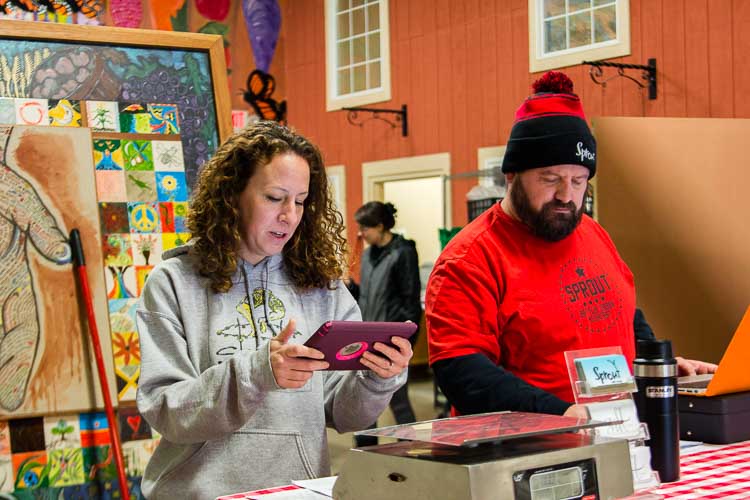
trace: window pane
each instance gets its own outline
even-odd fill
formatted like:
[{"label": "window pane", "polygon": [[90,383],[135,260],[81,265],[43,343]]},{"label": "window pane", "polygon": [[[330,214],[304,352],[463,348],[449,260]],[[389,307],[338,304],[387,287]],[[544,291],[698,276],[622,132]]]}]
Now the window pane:
[{"label": "window pane", "polygon": [[571,13],[578,11],[582,9],[591,8],[591,0],[568,0],[569,9],[568,12]]},{"label": "window pane", "polygon": [[337,5],[337,12],[348,9],[349,7],[349,0],[338,0]]},{"label": "window pane", "polygon": [[616,5],[617,1],[618,0],[594,0],[593,4],[595,6],[612,5]]},{"label": "window pane", "polygon": [[368,55],[367,59],[370,60],[375,59],[380,57],[380,33],[375,33],[367,36],[367,40],[368,44]]},{"label": "window pane", "polygon": [[352,35],[363,34],[365,31],[365,13],[364,8],[361,8],[351,11],[352,19]]},{"label": "window pane", "polygon": [[379,0],[367,0],[367,3],[378,3],[381,1]]},{"label": "window pane", "polygon": [[570,30],[570,48],[578,47],[591,44],[592,43],[591,18],[590,10],[582,13],[569,16]]},{"label": "window pane", "polygon": [[364,0],[352,0],[352,7],[355,7],[360,6],[364,4]]},{"label": "window pane", "polygon": [[380,69],[380,62],[369,63],[368,67],[369,79],[369,83],[368,88],[370,89],[379,88],[381,80]]},{"label": "window pane", "polygon": [[350,36],[349,23],[349,13],[337,14],[337,39],[346,38]]},{"label": "window pane", "polygon": [[566,43],[566,29],[565,18],[559,18],[554,20],[545,22],[545,35],[544,52],[547,53],[563,50],[567,48]]},{"label": "window pane", "polygon": [[614,6],[595,9],[594,12],[594,42],[597,43],[617,39],[616,24],[616,7]]},{"label": "window pane", "polygon": [[354,75],[353,90],[355,92],[362,91],[367,89],[366,84],[366,65],[361,65],[353,68],[353,77]]},{"label": "window pane", "polygon": [[372,31],[378,29],[380,25],[379,22],[379,4],[372,4],[367,7],[367,21],[368,31]]},{"label": "window pane", "polygon": [[366,59],[366,51],[365,36],[360,36],[352,40],[353,47],[352,58],[352,63],[354,64],[364,62]]},{"label": "window pane", "polygon": [[351,85],[350,80],[351,70],[349,69],[338,70],[338,95],[343,95],[351,93]]},{"label": "window pane", "polygon": [[337,67],[347,66],[351,64],[350,49],[351,42],[347,41],[337,43],[338,53],[338,62]]},{"label": "window pane", "polygon": [[544,0],[544,18],[561,15],[565,13],[565,0]]}]

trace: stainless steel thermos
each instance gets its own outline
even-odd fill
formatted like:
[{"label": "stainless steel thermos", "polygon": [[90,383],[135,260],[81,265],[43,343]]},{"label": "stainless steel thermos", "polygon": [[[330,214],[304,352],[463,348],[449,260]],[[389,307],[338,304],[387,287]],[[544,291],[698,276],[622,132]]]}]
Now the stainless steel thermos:
[{"label": "stainless steel thermos", "polygon": [[662,482],[673,482],[680,478],[679,445],[679,420],[677,396],[677,362],[673,356],[671,342],[667,340],[655,340],[653,341],[638,341],[634,363],[634,375],[638,389],[634,396],[640,421],[647,424],[650,436],[648,443],[651,453],[652,468],[658,472]]}]

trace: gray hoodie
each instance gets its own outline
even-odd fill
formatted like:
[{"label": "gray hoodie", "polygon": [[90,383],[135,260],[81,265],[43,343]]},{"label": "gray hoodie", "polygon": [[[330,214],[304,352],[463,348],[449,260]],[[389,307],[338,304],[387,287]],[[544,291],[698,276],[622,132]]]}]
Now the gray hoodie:
[{"label": "gray hoodie", "polygon": [[190,499],[210,499],[220,495],[291,483],[295,480],[330,475],[325,425],[342,432],[362,429],[374,422],[390,401],[391,394],[405,382],[407,373],[385,380],[370,371],[317,372],[302,389],[282,389],[276,384],[270,364],[269,338],[279,334],[291,318],[296,319],[297,331],[289,342],[302,344],[326,320],[361,320],[357,304],[341,282],[335,290],[319,289],[298,291],[285,274],[281,255],[271,256],[254,266],[245,263],[249,295],[241,271],[234,274],[232,288],[226,293],[212,293],[207,280],[196,273],[193,258],[184,247],[165,254],[165,259],[151,271],[136,314],[142,358],[137,401],[139,410],[151,426],[163,436],[143,475],[142,492],[151,500],[179,497]]}]

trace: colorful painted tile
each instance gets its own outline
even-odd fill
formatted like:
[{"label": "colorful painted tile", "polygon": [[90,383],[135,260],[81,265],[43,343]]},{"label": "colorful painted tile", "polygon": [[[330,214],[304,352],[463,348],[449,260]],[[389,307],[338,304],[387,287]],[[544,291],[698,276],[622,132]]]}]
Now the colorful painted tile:
[{"label": "colorful painted tile", "polygon": [[105,276],[106,288],[108,292],[108,300],[119,299],[133,298],[137,297],[137,284],[135,274],[135,270],[131,264],[126,266],[107,266]]},{"label": "colorful painted tile", "polygon": [[48,458],[46,451],[32,451],[34,452],[14,453],[11,458],[12,462],[14,481],[17,489],[26,489],[38,487],[41,484],[48,478],[48,470],[46,466]]},{"label": "colorful painted tile", "polygon": [[86,109],[87,123],[89,127],[96,131],[106,131],[119,132],[119,120],[118,103],[109,101],[85,101]]},{"label": "colorful painted tile", "polygon": [[75,449],[60,449],[51,451],[48,456],[49,472],[48,471],[50,487],[62,487],[71,485],[82,484],[87,481],[84,466],[83,450],[80,447]]},{"label": "colorful painted tile", "polygon": [[141,361],[140,352],[139,338],[136,331],[124,332],[117,332],[113,331],[111,334],[112,340],[112,347],[114,363],[118,366],[124,366],[139,365]]},{"label": "colorful painted tile", "polygon": [[154,167],[156,171],[184,171],[184,160],[182,148],[182,143],[179,141],[152,141],[152,148]]},{"label": "colorful painted tile", "polygon": [[150,117],[146,108],[140,104],[135,104],[119,103],[119,109],[120,131],[123,133],[138,133],[147,134],[151,133],[150,124]]},{"label": "colorful painted tile", "polygon": [[133,261],[131,250],[130,233],[114,233],[112,234],[105,234],[102,236],[103,240],[103,253],[105,266],[122,267],[132,265]]},{"label": "colorful painted tile", "polygon": [[166,251],[171,249],[186,244],[189,239],[190,235],[187,233],[162,233],[162,242],[163,250]]},{"label": "colorful painted tile", "polygon": [[80,441],[83,448],[94,446],[100,446],[108,444],[111,442],[109,435],[109,427],[105,412],[97,412],[95,413],[83,413],[79,415]]},{"label": "colorful painted tile", "polygon": [[16,124],[25,125],[34,125],[41,126],[49,124],[48,109],[48,103],[46,99],[20,98],[15,99],[16,119]]},{"label": "colorful painted tile", "polygon": [[111,170],[107,171],[103,170],[99,170],[95,172],[97,195],[98,202],[123,202],[127,201],[127,197],[125,181],[125,173],[122,171]]},{"label": "colorful painted tile", "polygon": [[145,234],[135,233],[131,236],[132,253],[134,260],[134,264],[143,266],[154,265],[161,261],[162,247],[162,242],[159,234],[149,233]]},{"label": "colorful painted tile", "polygon": [[122,147],[125,170],[140,171],[154,170],[153,155],[151,141],[143,140],[127,140],[122,142]]},{"label": "colorful painted tile", "polygon": [[15,100],[10,98],[0,98],[0,124],[7,125],[11,125],[16,124],[16,115]]},{"label": "colorful painted tile", "polygon": [[123,170],[124,160],[121,141],[116,139],[94,139],[93,144],[94,162],[96,170]]},{"label": "colorful painted tile", "polygon": [[138,296],[142,295],[142,291],[144,287],[150,273],[154,266],[135,266],[136,278],[138,289]]},{"label": "colorful painted tile", "polygon": [[159,204],[159,209],[161,228],[161,232],[175,232],[174,209],[172,202],[164,202]]},{"label": "colorful painted tile", "polygon": [[146,203],[130,202],[128,204],[129,224],[131,233],[156,233],[160,232],[159,216],[157,203]]},{"label": "colorful painted tile", "polygon": [[67,127],[80,127],[82,118],[80,105],[80,101],[76,100],[60,99],[62,100],[50,100],[48,112],[49,119],[52,126]]},{"label": "colorful painted tile", "polygon": [[140,373],[140,365],[122,365],[120,366],[115,366],[115,370],[118,394],[118,401],[134,401],[137,393],[137,384]]},{"label": "colorful painted tile", "polygon": [[0,456],[9,455],[11,454],[10,437],[10,433],[8,423],[9,422],[4,420],[0,422]]},{"label": "colorful painted tile", "polygon": [[150,439],[141,439],[143,440],[127,441],[123,442],[122,446],[123,458],[127,475],[131,477],[141,477],[145,470],[146,465],[155,451],[158,440]]},{"label": "colorful painted tile", "polygon": [[119,409],[118,414],[118,419],[122,442],[151,439],[151,428],[135,407],[124,407]]},{"label": "colorful painted tile", "polygon": [[128,299],[113,299],[108,301],[110,320],[110,327],[113,332],[132,332],[136,331],[136,312],[138,301],[135,297]]},{"label": "colorful painted tile", "polygon": [[173,205],[174,225],[175,229],[174,232],[181,233],[188,233],[187,225],[188,203],[184,202],[175,202]]},{"label": "colorful painted tile", "polygon": [[179,134],[180,130],[177,107],[171,104],[149,104],[148,109],[150,117],[150,121],[151,133],[167,135],[168,134]]},{"label": "colorful painted tile", "polygon": [[45,450],[43,420],[40,416],[34,418],[14,419],[9,421],[10,439],[12,453],[21,453]]},{"label": "colorful painted tile", "polygon": [[128,203],[105,202],[99,204],[99,214],[102,234],[117,233],[130,233]]},{"label": "colorful painted tile", "polygon": [[156,180],[153,171],[147,171],[143,172],[137,171],[125,171],[125,188],[128,201],[135,202],[143,202],[156,201],[157,197]]},{"label": "colorful painted tile", "polygon": [[47,451],[65,448],[81,448],[80,434],[79,417],[76,413],[75,415],[68,415],[49,417],[44,417],[44,434],[46,447]]},{"label": "colorful painted tile", "polygon": [[[100,498],[103,500],[111,500],[120,498],[118,485],[116,462],[113,458],[111,448],[108,443],[83,448],[84,471],[89,479],[94,481],[88,484],[95,484],[97,488],[93,496],[90,489],[87,493],[83,498]],[[70,498],[80,498],[74,496]]]},{"label": "colorful painted tile", "polygon": [[14,490],[14,474],[11,456],[12,455],[9,454],[5,455],[0,455],[0,493],[12,493]]},{"label": "colorful painted tile", "polygon": [[178,201],[188,201],[188,190],[184,172],[155,172],[156,179],[157,197],[159,202]]}]

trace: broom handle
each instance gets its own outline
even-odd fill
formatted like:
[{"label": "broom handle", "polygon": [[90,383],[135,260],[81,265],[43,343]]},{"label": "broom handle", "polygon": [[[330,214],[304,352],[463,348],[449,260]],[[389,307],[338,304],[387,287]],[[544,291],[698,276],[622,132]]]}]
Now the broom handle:
[{"label": "broom handle", "polygon": [[122,456],[120,441],[108,384],[94,310],[89,286],[80,234],[78,229],[73,229],[70,234],[70,243],[75,268],[78,274],[88,318],[88,323],[95,355],[99,379],[103,395],[113,453],[115,460],[121,493],[124,500],[130,500],[128,486]]}]

